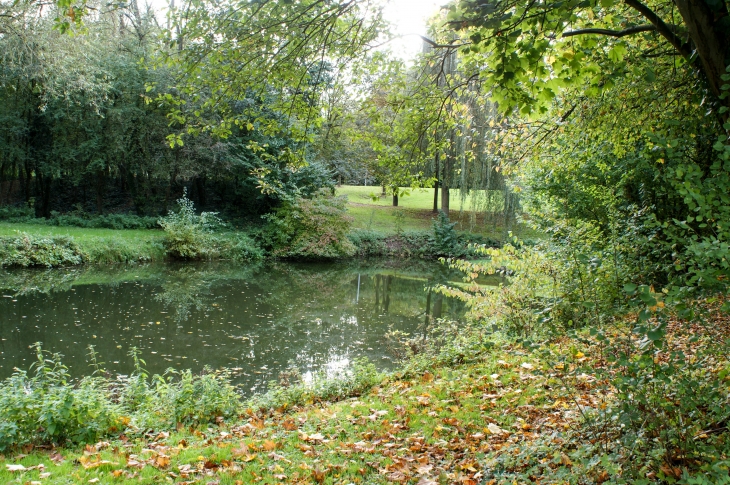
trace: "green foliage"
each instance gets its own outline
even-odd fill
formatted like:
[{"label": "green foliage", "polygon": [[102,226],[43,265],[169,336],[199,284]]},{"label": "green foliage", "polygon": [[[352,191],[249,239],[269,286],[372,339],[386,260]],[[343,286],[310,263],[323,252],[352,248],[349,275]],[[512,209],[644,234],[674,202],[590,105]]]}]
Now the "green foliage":
[{"label": "green foliage", "polygon": [[[314,0],[295,2],[273,2],[252,3],[242,0],[226,0],[222,2],[199,2],[173,13],[171,29],[165,33],[170,43],[176,43],[176,48],[161,53],[162,61],[179,67],[180,77],[175,93],[161,93],[159,100],[171,107],[171,119],[197,133],[208,130],[224,140],[238,128],[266,133],[287,133],[297,140],[306,140],[315,125],[319,123],[326,91],[334,85],[339,74],[349,68],[370,42],[377,37],[382,26],[378,9],[359,2],[324,3]],[[201,44],[178,41],[182,39],[211,39]],[[301,166],[301,157],[295,156],[285,163]],[[257,100],[265,101],[266,109],[257,109]],[[225,97],[215,95],[206,97],[201,93],[225,93]],[[171,136],[171,145],[177,145],[179,138]],[[196,109],[187,109],[192,102]],[[217,116],[205,116],[212,111]]]},{"label": "green foliage", "polygon": [[386,237],[381,234],[371,230],[363,229],[358,229],[349,232],[347,236],[356,248],[356,254],[361,257],[369,257],[380,256],[386,253],[387,248]]},{"label": "green foliage", "polygon": [[438,216],[433,223],[433,249],[438,256],[443,256],[458,257],[463,249],[461,246],[455,227],[456,223],[450,222],[448,216],[443,211],[439,211]]},{"label": "green foliage", "polygon": [[144,363],[133,348],[131,354],[137,370],[130,376],[119,376],[114,379],[104,377],[103,364],[98,362],[93,348],[90,353],[90,360],[97,370],[93,375],[72,383],[59,354],[49,354],[36,344],[37,361],[32,368],[33,374],[23,371],[17,371],[0,384],[0,451],[16,449],[27,444],[44,445],[48,444],[91,443],[108,436],[121,433],[133,435],[151,428],[162,429],[173,429],[180,423],[195,425],[214,422],[217,417],[231,417],[239,412],[241,403],[237,393],[229,381],[230,375],[226,372],[214,372],[207,370],[200,375],[194,375],[189,371],[171,371],[163,376],[158,375],[150,376],[143,370]]},{"label": "green foliage", "polygon": [[252,237],[242,233],[236,233],[216,238],[216,244],[219,257],[225,259],[229,259],[237,263],[260,261],[265,258],[265,252]]},{"label": "green foliage", "polygon": [[217,213],[203,212],[199,215],[196,214],[193,202],[185,194],[177,200],[178,210],[169,212],[168,216],[158,219],[165,232],[165,238],[164,243],[167,253],[174,258],[185,259],[199,259],[207,257],[213,252],[212,243],[213,239],[211,235],[214,230],[222,225],[222,221],[217,217]]},{"label": "green foliage", "polygon": [[18,371],[0,385],[0,451],[27,444],[62,443],[66,441],[79,442],[92,442],[116,428],[121,411],[120,407],[108,399],[110,392],[107,382],[98,377],[86,377],[75,386],[70,384],[66,368],[61,364],[59,354],[49,355],[41,349],[40,344],[36,344],[37,362],[33,365],[34,375],[29,375],[24,371]]},{"label": "green foliage", "polygon": [[346,199],[342,197],[335,197],[330,190],[322,189],[309,199],[299,198],[285,203],[273,213],[264,216],[267,225],[263,232],[264,245],[270,247],[274,256],[285,258],[302,259],[328,259],[352,256],[355,252],[355,248],[347,235],[353,219],[346,214]]},{"label": "green foliage", "polygon": [[62,236],[38,236],[21,233],[16,236],[6,237],[0,237],[0,266],[13,267],[11,266],[28,267],[41,266],[50,268],[59,266],[78,265],[84,263],[88,258],[73,238]]}]

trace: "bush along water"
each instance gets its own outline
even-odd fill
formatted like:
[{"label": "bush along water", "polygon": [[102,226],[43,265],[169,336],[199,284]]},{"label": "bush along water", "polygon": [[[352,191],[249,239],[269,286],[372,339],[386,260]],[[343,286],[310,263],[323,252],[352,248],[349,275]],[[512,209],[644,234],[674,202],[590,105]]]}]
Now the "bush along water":
[{"label": "bush along water", "polygon": [[356,248],[347,236],[352,223],[352,218],[346,214],[346,198],[334,196],[330,190],[322,189],[309,198],[299,197],[286,202],[273,213],[265,215],[266,225],[260,236],[264,246],[268,248],[273,256],[282,258],[318,260],[349,257],[355,254]]},{"label": "bush along water", "polygon": [[216,213],[208,212],[202,212],[200,215],[196,214],[193,202],[188,198],[185,190],[183,196],[177,200],[178,211],[170,211],[168,215],[158,220],[165,232],[164,244],[167,252],[171,257],[181,259],[204,259],[211,256],[213,249],[211,244],[213,240],[212,233],[223,224]]},{"label": "bush along water", "polygon": [[433,260],[441,257],[454,258],[469,258],[480,257],[476,247],[500,247],[502,242],[476,234],[458,233],[455,229],[455,223],[450,222],[446,214],[440,213],[438,218],[434,220],[431,230],[405,230],[395,234],[387,235],[375,231],[363,229],[355,230],[349,233],[348,237],[356,248],[356,255],[360,257],[413,257],[422,259]]},{"label": "bush along water", "polygon": [[88,443],[113,434],[137,435],[149,429],[174,429],[178,424],[193,425],[215,422],[216,418],[235,416],[240,407],[240,399],[225,372],[206,371],[196,376],[189,371],[169,371],[164,375],[149,375],[143,368],[144,363],[134,349],[130,353],[135,363],[135,371],[129,376],[119,376],[113,379],[107,378],[91,347],[90,357],[96,368],[94,375],[72,382],[60,356],[42,350],[40,344],[35,344],[37,361],[29,371],[17,371],[0,384],[0,452],[14,449],[27,444],[47,444]]},{"label": "bush along water", "polygon": [[89,258],[72,238],[65,236],[39,236],[20,233],[16,236],[0,237],[0,267],[53,267],[83,264]]}]

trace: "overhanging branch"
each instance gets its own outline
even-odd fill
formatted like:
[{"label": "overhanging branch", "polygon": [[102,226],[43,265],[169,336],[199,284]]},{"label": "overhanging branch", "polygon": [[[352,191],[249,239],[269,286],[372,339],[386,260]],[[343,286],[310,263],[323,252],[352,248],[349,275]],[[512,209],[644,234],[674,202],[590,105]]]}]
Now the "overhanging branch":
[{"label": "overhanging branch", "polygon": [[594,28],[583,29],[565,32],[562,35],[562,37],[567,37],[592,34],[609,36],[619,38],[637,33],[653,31],[657,31],[657,28],[651,24],[642,25],[628,28],[620,31],[606,29]]},{"label": "overhanging branch", "polygon": [[690,57],[692,52],[690,46],[681,39],[670,26],[663,21],[655,12],[638,0],[624,0],[624,3],[637,11],[641,14],[655,27],[657,32],[670,42],[671,45],[686,58]]}]

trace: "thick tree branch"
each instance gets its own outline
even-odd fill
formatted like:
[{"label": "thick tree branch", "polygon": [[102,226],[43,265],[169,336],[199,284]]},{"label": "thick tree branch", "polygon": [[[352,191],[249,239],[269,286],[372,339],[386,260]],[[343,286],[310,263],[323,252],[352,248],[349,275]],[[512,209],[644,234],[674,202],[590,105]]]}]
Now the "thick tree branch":
[{"label": "thick tree branch", "polygon": [[628,28],[620,31],[606,29],[592,28],[564,32],[561,37],[568,37],[580,35],[594,34],[597,35],[603,35],[620,38],[626,36],[642,32],[657,31],[657,29],[654,25],[648,24]]},{"label": "thick tree branch", "polygon": [[674,46],[677,51],[685,57],[689,58],[692,52],[690,46],[681,39],[668,24],[667,24],[652,10],[638,0],[624,0],[625,4],[634,9],[644,16],[656,29],[656,31]]}]

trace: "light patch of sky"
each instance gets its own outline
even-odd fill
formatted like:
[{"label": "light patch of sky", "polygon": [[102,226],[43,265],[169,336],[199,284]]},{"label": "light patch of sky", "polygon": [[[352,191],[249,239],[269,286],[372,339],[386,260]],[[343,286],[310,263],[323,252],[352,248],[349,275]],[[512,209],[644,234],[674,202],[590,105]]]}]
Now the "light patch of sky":
[{"label": "light patch of sky", "polygon": [[[419,35],[427,35],[427,20],[444,5],[448,3],[448,0],[384,0],[384,17],[390,24],[393,37],[383,48],[389,49],[395,56],[405,61],[411,61],[422,49],[423,43]],[[148,4],[156,11],[159,19],[163,20],[170,0],[141,0],[140,5]],[[179,0],[175,4],[182,4]]]},{"label": "light patch of sky", "polygon": [[406,61],[411,60],[422,50],[423,42],[419,35],[427,35],[427,21],[443,5],[449,0],[389,0],[385,5],[383,13],[384,17],[391,25],[391,32],[394,37],[387,45],[394,55]]}]

